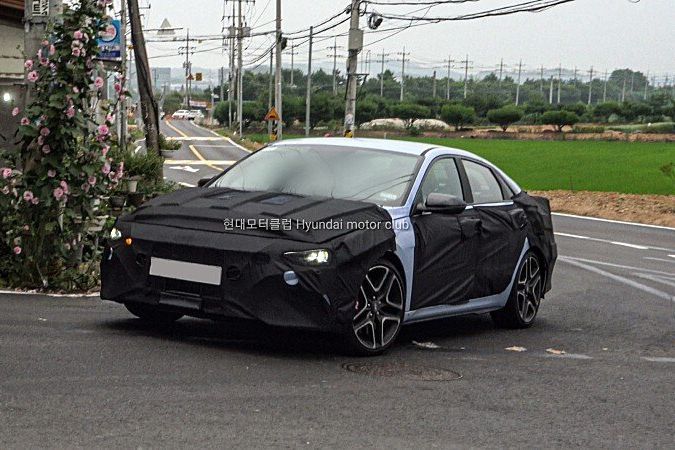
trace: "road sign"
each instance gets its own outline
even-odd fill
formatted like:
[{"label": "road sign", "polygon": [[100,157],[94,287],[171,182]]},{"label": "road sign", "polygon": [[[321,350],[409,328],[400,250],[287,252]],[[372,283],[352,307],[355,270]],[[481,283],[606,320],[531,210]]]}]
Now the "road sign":
[{"label": "road sign", "polygon": [[97,41],[99,49],[98,59],[105,61],[121,61],[122,53],[121,24],[121,20],[111,20],[106,26],[104,30],[100,32]]},{"label": "road sign", "polygon": [[278,121],[281,119],[275,107],[272,107],[272,108],[267,114],[264,119],[266,121]]},{"label": "road sign", "polygon": [[196,81],[203,81],[203,73],[198,73],[200,72],[196,73]]}]

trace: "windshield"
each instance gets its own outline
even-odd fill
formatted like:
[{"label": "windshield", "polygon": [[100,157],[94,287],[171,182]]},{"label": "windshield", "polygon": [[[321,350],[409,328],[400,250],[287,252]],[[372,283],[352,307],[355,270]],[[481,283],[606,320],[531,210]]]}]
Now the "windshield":
[{"label": "windshield", "polygon": [[215,181],[210,187],[223,187],[245,191],[267,191],[308,196],[314,196],[371,202],[383,206],[402,206],[411,184],[413,182],[419,157],[395,152],[337,146],[308,146],[298,145],[293,147],[287,146],[272,146],[259,151],[234,166]]}]

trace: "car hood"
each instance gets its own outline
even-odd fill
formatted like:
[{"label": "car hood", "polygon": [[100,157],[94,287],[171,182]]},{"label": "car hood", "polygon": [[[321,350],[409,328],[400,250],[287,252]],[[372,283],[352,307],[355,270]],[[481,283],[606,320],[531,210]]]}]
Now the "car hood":
[{"label": "car hood", "polygon": [[370,203],[337,199],[301,196],[268,192],[245,192],[222,188],[192,188],[178,191],[149,201],[134,212],[119,219],[119,225],[146,224],[212,232],[287,239],[304,242],[322,243],[353,232],[377,229],[381,231],[390,230],[392,218],[385,209]]}]

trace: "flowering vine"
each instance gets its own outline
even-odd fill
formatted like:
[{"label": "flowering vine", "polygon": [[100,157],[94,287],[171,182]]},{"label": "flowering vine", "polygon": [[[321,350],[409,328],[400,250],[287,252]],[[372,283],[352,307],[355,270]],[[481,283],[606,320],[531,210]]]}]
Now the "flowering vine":
[{"label": "flowering vine", "polygon": [[[79,0],[67,7],[59,21],[53,23],[37,54],[28,56],[25,62],[26,80],[31,86],[34,102],[24,111],[16,107],[11,114],[18,119],[19,149],[0,153],[0,160],[9,167],[0,167],[0,208],[3,212],[0,222],[0,275],[14,285],[53,287],[71,284],[81,276],[79,268],[82,263],[96,258],[95,237],[88,231],[97,219],[99,204],[118,184],[124,175],[123,163],[116,164],[107,154],[113,144],[111,132],[115,118],[111,113],[114,105],[102,98],[107,76],[102,63],[96,61],[98,50],[96,37],[106,28],[111,0]],[[123,77],[118,75],[114,84],[119,100],[124,100]]]}]

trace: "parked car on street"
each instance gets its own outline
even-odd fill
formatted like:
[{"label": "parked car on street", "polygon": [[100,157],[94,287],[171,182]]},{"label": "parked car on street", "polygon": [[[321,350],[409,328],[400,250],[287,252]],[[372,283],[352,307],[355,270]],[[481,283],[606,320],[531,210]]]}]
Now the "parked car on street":
[{"label": "parked car on street", "polygon": [[205,117],[201,110],[190,110],[188,113],[186,118],[189,120],[203,120]]},{"label": "parked car on street", "polygon": [[190,112],[187,110],[178,110],[172,114],[172,119],[179,120],[183,120],[187,119]]},{"label": "parked car on street", "polygon": [[490,313],[498,325],[525,329],[533,324],[544,295],[550,290],[552,274],[557,255],[548,200],[530,196],[496,166],[471,153],[453,148],[391,140],[318,138],[277,142],[247,157],[213,179],[200,182],[201,187],[183,190],[149,201],[133,213],[119,219],[111,233],[102,263],[102,298],[124,304],[132,314],[151,322],[172,322],[185,315],[208,318],[231,317],[256,320],[270,325],[324,330],[338,333],[349,351],[367,355],[380,354],[392,345],[404,324],[463,314]]}]

